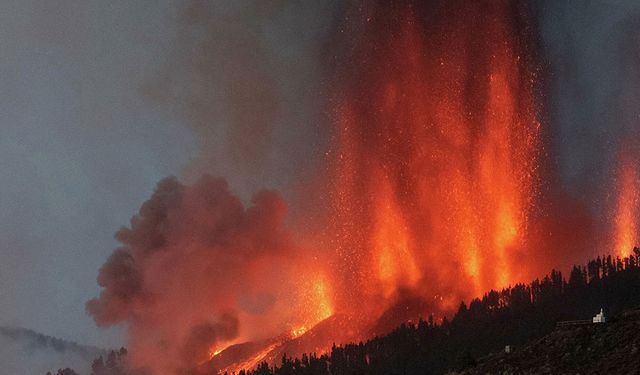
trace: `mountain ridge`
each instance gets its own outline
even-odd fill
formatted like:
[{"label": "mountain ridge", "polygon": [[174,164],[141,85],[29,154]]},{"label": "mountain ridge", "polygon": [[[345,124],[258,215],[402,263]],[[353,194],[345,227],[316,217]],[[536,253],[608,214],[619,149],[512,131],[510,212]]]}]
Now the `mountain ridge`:
[{"label": "mountain ridge", "polygon": [[108,354],[107,350],[93,346],[85,345],[43,334],[27,328],[6,326],[0,326],[0,374],[42,374],[55,369],[71,366],[84,373],[90,371],[92,362],[97,358]]}]

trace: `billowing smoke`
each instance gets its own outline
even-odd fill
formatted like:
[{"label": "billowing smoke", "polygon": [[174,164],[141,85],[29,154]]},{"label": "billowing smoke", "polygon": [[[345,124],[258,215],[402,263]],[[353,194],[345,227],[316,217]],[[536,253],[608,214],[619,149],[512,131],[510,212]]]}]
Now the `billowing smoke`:
[{"label": "billowing smoke", "polygon": [[610,181],[615,178],[619,154],[624,146],[624,140],[632,138],[640,127],[640,120],[637,109],[640,104],[640,4],[636,1],[615,0],[583,2],[578,7],[574,1],[538,1],[540,34],[544,43],[544,56],[548,63],[549,69],[547,100],[549,123],[554,132],[552,141],[557,151],[563,186],[591,208],[598,217],[606,217],[604,210],[609,208],[605,201],[612,188]]},{"label": "billowing smoke", "polygon": [[186,341],[181,350],[183,358],[186,363],[195,363],[210,356],[211,346],[220,341],[227,341],[235,338],[238,333],[238,320],[235,314],[223,314],[220,318],[219,322],[215,323],[205,323],[193,327]]},{"label": "billowing smoke", "polygon": [[[562,191],[556,203],[565,214],[582,216],[585,224],[569,231],[587,234],[589,239],[583,242],[580,252],[562,252],[567,246],[560,247],[556,253],[563,253],[562,257],[556,256],[564,267],[582,258],[605,252],[613,252],[623,255],[629,252],[639,231],[633,223],[640,219],[640,203],[637,198],[638,184],[637,172],[640,159],[635,145],[640,125],[637,108],[640,103],[640,22],[640,3],[634,1],[611,0],[586,2],[578,6],[572,1],[535,1],[544,49],[543,53],[549,72],[545,88],[545,103],[548,126],[552,133],[550,140],[556,157],[555,162],[559,170],[556,188]],[[586,237],[569,235],[564,237],[574,243],[583,241]]]},{"label": "billowing smoke", "polygon": [[322,143],[327,134],[321,130],[327,118],[324,114],[327,88],[323,81],[326,77],[323,70],[323,49],[332,25],[336,5],[331,2],[304,1],[300,2],[281,1],[267,2],[244,0],[231,2],[186,0],[177,5],[174,19],[176,32],[164,61],[155,72],[155,77],[145,85],[144,92],[150,98],[161,103],[171,112],[180,115],[193,129],[200,147],[200,153],[190,164],[186,172],[187,177],[196,177],[204,171],[228,178],[232,187],[244,198],[249,192],[266,185],[287,190],[290,184],[297,184],[300,176],[310,175],[309,165],[323,153]]},{"label": "billowing smoke", "polygon": [[123,322],[128,325],[132,365],[151,368],[160,374],[194,366],[209,359],[211,352],[239,337],[260,338],[280,333],[296,324],[306,324],[305,319],[317,319],[315,313],[325,314],[323,305],[316,309],[308,293],[312,276],[320,271],[305,272],[306,268],[297,261],[305,252],[295,245],[283,224],[287,208],[279,194],[269,191],[261,191],[254,195],[251,206],[245,208],[240,200],[230,192],[224,179],[203,176],[192,187],[181,184],[174,178],[167,178],[159,183],[153,196],[142,205],[138,214],[132,218],[130,227],[121,229],[115,236],[124,246],[115,250],[100,271],[98,282],[104,288],[100,297],[87,303],[87,309],[99,325],[106,326]]}]

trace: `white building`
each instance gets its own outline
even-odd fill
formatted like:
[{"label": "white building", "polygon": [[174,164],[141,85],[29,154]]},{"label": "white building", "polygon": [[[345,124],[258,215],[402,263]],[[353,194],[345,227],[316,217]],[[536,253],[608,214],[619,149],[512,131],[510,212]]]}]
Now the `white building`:
[{"label": "white building", "polygon": [[604,315],[603,309],[601,308],[600,312],[593,317],[592,322],[595,323],[605,323],[606,321],[606,319]]}]

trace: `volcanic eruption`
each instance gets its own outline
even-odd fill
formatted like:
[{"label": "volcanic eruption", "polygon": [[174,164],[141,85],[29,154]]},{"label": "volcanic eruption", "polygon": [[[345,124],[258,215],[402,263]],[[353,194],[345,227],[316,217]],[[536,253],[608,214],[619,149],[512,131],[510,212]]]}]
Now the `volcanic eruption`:
[{"label": "volcanic eruption", "polygon": [[152,197],[132,220],[130,228],[122,228],[115,237],[124,245],[115,251],[100,270],[98,281],[104,289],[100,297],[87,303],[87,309],[99,325],[108,325],[123,321],[128,323],[132,366],[152,368],[155,373],[172,373],[208,361],[211,351],[221,350],[235,340],[253,338],[316,323],[332,314],[330,294],[322,269],[309,262],[304,251],[295,245],[283,223],[287,206],[276,192],[263,191],[255,195],[251,206],[246,208],[239,199],[229,192],[225,180],[205,176],[192,186],[186,186],[171,178],[161,181]]},{"label": "volcanic eruption", "polygon": [[335,168],[333,205],[335,209],[336,246],[344,263],[342,273],[358,285],[366,285],[364,293],[371,297],[390,299],[403,289],[416,290],[448,310],[463,297],[470,297],[490,288],[505,286],[528,275],[526,269],[513,267],[517,249],[522,248],[526,239],[528,218],[539,189],[539,156],[542,144],[534,90],[538,73],[528,54],[532,47],[527,38],[527,26],[519,9],[505,2],[445,3],[436,4],[375,7],[362,11],[363,29],[349,48],[348,64],[341,73],[348,77],[336,103],[336,145],[331,151]]},{"label": "volcanic eruption", "polygon": [[613,225],[613,249],[621,259],[629,255],[634,247],[638,245],[639,234],[640,204],[640,177],[639,173],[640,159],[638,155],[637,145],[635,148],[626,145],[621,148],[615,173],[614,184],[612,187],[615,199],[615,207],[612,211],[614,216],[612,221]]},{"label": "volcanic eruption", "polygon": [[[317,233],[293,233],[286,218],[287,205],[277,192],[259,191],[248,206],[232,193],[223,179],[206,176],[191,186],[170,178],[160,182],[153,196],[115,237],[122,243],[103,267],[97,280],[104,289],[100,296],[86,305],[99,325],[127,322],[132,366],[149,368],[159,374],[188,369],[236,370],[278,360],[281,356],[326,351],[333,344],[384,333],[399,323],[433,315],[438,319],[453,311],[461,301],[480,296],[490,288],[501,288],[534,278],[551,264],[555,250],[570,254],[596,235],[579,236],[575,228],[594,228],[589,211],[567,197],[556,180],[540,94],[544,74],[537,56],[536,26],[524,1],[363,2],[346,8],[333,36],[327,66],[332,78],[330,108],[333,122],[324,129],[331,139],[316,180],[306,182],[304,198],[324,208],[310,215],[318,219]],[[615,246],[623,256],[638,240],[638,169],[634,161],[621,159],[615,223]]]}]

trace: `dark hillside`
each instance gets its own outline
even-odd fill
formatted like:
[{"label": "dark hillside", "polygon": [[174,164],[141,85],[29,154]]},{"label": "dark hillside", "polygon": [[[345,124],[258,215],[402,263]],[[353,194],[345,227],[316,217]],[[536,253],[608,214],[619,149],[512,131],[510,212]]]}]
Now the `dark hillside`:
[{"label": "dark hillside", "polygon": [[613,322],[561,328],[539,339],[533,341],[519,348],[515,348],[511,353],[499,352],[492,354],[480,359],[477,366],[454,374],[466,375],[495,374],[605,374],[613,375],[622,374],[640,374],[640,314],[636,313],[630,316],[625,316]]}]

